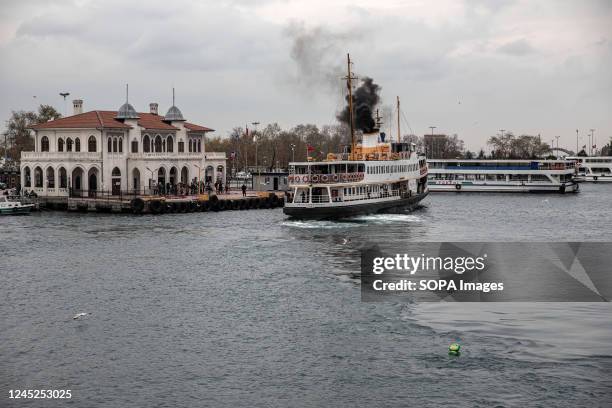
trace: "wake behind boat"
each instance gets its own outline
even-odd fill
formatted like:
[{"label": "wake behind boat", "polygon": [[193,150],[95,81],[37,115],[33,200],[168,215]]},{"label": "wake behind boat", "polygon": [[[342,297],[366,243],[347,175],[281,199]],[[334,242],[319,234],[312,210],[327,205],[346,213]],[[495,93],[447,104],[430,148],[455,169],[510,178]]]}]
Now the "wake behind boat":
[{"label": "wake behind boat", "polygon": [[351,146],[348,152],[337,154],[329,153],[324,161],[290,162],[288,180],[291,193],[283,211],[290,217],[304,219],[332,219],[372,213],[412,210],[428,194],[427,183],[427,164],[425,156],[416,152],[416,145],[400,141],[399,118],[399,97],[398,101],[398,138],[396,142],[388,141],[385,133],[380,131],[380,119],[377,114],[375,126],[363,134],[361,143],[355,143],[353,120],[352,76],[349,56],[347,82],[349,93],[348,98],[348,106],[351,134]]}]

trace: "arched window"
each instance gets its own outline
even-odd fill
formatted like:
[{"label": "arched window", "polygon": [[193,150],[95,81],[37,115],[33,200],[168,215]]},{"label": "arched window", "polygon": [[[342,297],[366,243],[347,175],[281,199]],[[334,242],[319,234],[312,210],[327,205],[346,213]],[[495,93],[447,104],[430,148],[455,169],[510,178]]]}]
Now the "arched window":
[{"label": "arched window", "polygon": [[80,138],[77,137],[75,140],[75,152],[80,152]]},{"label": "arched window", "polygon": [[58,152],[63,152],[64,148],[64,142],[63,138],[59,138],[58,143]]},{"label": "arched window", "polygon": [[24,169],[24,187],[31,187],[31,173],[30,168],[26,166]]},{"label": "arched window", "polygon": [[117,138],[115,138],[117,137],[113,138],[113,152],[116,153],[117,151]]},{"label": "arched window", "polygon": [[49,166],[46,170],[47,186],[47,188],[55,188],[55,172],[53,168],[54,167]]},{"label": "arched window", "polygon": [[97,146],[96,139],[93,135],[89,137],[88,142],[88,152],[96,152],[97,150]]},{"label": "arched window", "polygon": [[178,151],[179,153],[183,153],[184,151],[184,140],[183,142],[182,140],[178,142]]},{"label": "arched window", "polygon": [[143,139],[143,152],[147,153],[150,152],[150,139],[148,135],[145,135]]},{"label": "arched window", "polygon": [[34,187],[38,187],[41,188],[43,187],[43,173],[41,168],[40,167],[36,167],[34,171]]},{"label": "arched window", "polygon": [[120,137],[118,140],[119,148],[120,149],[118,149],[121,154],[123,150],[123,138]]},{"label": "arched window", "polygon": [[71,138],[67,138],[66,145],[66,151],[68,152],[72,152],[73,146],[73,140]]},{"label": "arched window", "polygon": [[188,168],[187,167],[183,167],[181,170],[181,183],[186,184],[190,183],[189,182]]},{"label": "arched window", "polygon": [[65,168],[64,167],[60,167],[59,172],[59,187],[62,188],[67,188],[67,173]]},{"label": "arched window", "polygon": [[166,151],[172,153],[173,151],[173,138],[172,136],[168,136],[166,140]]},{"label": "arched window", "polygon": [[41,151],[44,152],[48,152],[49,150],[49,140],[47,136],[43,136],[41,139]]},{"label": "arched window", "polygon": [[109,154],[110,153],[112,152],[112,139],[110,136],[108,139],[108,144],[107,148]]},{"label": "arched window", "polygon": [[160,135],[157,135],[155,138],[155,143],[154,148],[155,146],[155,152],[162,152],[162,140]]},{"label": "arched window", "polygon": [[191,152],[193,151],[192,148],[192,141],[193,140],[189,139],[189,145],[188,149],[190,149],[187,151]]},{"label": "arched window", "polygon": [[121,172],[119,168],[117,167],[115,167],[112,171],[112,177],[119,177],[121,176]]},{"label": "arched window", "polygon": [[197,145],[198,143],[198,147],[197,151],[200,152],[201,152],[201,140],[198,140]]},{"label": "arched window", "polygon": [[131,144],[131,152],[134,153],[138,153],[138,142],[137,140],[133,140]]}]

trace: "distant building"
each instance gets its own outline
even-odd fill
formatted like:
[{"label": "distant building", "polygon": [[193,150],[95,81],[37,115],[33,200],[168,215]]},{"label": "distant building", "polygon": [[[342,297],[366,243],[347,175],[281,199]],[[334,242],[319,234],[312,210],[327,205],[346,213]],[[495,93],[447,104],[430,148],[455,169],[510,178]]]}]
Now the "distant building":
[{"label": "distant building", "polygon": [[226,153],[205,152],[205,135],[214,130],[207,127],[187,122],[178,108],[172,105],[164,117],[158,114],[158,103],[151,103],[149,113],[138,112],[127,102],[116,111],[96,110],[82,113],[83,100],[73,100],[74,115],[32,126],[34,132],[35,148],[33,152],[21,152],[21,186],[24,191],[34,191],[40,196],[66,196],[70,193],[94,197],[99,190],[109,191],[114,195],[124,191],[146,193],[155,186],[184,184],[188,185],[193,182],[222,180],[225,184],[226,170]]},{"label": "distant building", "polygon": [[446,150],[448,140],[448,136],[445,134],[425,134],[424,139],[425,153],[427,158],[441,158]]},{"label": "distant building", "polygon": [[253,191],[288,191],[288,172],[280,169],[274,169],[270,171],[253,172],[252,175]]}]

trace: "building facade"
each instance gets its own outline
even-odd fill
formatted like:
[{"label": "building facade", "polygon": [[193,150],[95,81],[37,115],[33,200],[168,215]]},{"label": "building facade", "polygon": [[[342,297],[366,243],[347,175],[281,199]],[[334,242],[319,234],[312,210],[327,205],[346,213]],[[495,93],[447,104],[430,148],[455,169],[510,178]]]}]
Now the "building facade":
[{"label": "building facade", "polygon": [[173,105],[164,116],[158,115],[158,105],[152,102],[149,113],[139,113],[127,102],[117,111],[94,111],[82,112],[83,100],[74,100],[74,115],[33,126],[35,145],[34,152],[22,152],[20,165],[22,190],[27,193],[33,191],[40,196],[67,196],[71,194],[86,196],[95,196],[101,191],[114,195],[129,193],[147,194],[161,190],[168,191],[168,187],[220,180],[225,184],[226,172],[226,153],[205,152],[205,136],[214,129],[186,122],[178,108]]}]

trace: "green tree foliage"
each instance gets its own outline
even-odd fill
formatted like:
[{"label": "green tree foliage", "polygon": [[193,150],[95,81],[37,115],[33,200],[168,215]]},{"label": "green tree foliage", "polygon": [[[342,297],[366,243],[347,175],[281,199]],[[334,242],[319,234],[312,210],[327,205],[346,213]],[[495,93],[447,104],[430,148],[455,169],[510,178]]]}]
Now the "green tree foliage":
[{"label": "green tree foliage", "polygon": [[535,159],[540,157],[550,150],[550,146],[546,143],[542,143],[538,136],[522,135],[518,137],[509,132],[499,136],[493,136],[489,138],[488,143],[493,149],[492,157],[496,159]]},{"label": "green tree foliage", "polygon": [[[11,117],[6,122],[6,130],[2,137],[6,136],[8,151],[8,157],[14,161],[18,161],[22,151],[30,151],[34,149],[33,137],[29,128],[33,125],[60,118],[61,114],[55,110],[51,105],[40,105],[37,112],[31,111],[13,111]],[[3,147],[3,155],[5,154]]]}]

